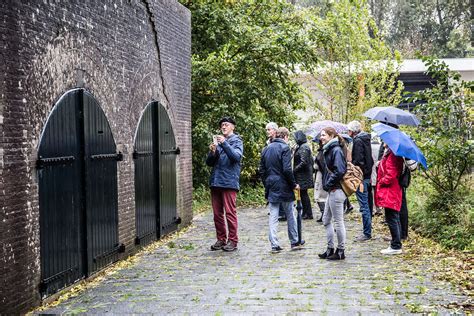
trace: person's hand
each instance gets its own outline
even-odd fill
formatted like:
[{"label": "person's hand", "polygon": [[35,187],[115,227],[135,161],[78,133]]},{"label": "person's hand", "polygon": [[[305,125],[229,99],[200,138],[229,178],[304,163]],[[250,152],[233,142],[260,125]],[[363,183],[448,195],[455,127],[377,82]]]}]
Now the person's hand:
[{"label": "person's hand", "polygon": [[217,135],[217,141],[220,145],[221,144],[227,139],[222,135]]},{"label": "person's hand", "polygon": [[212,142],[209,146],[210,151],[213,153],[215,153],[217,146],[213,143]]}]

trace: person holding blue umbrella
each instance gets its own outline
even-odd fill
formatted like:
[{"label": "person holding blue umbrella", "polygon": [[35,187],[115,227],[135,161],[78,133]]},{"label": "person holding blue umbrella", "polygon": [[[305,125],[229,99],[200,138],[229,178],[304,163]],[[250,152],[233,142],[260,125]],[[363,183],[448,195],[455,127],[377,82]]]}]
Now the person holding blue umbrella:
[{"label": "person holding blue umbrella", "polygon": [[403,166],[403,158],[396,156],[385,142],[385,152],[378,168],[375,201],[376,206],[385,208],[385,218],[390,231],[391,237],[390,245],[387,249],[383,249],[380,253],[387,255],[402,254],[400,215],[399,217],[402,201],[402,190],[398,180],[401,174]]},{"label": "person holding blue umbrella", "polygon": [[390,247],[381,251],[384,254],[398,254],[402,253],[402,248],[401,239],[402,229],[400,221],[400,211],[402,207],[402,189],[399,180],[403,170],[404,158],[411,159],[420,163],[426,170],[427,166],[426,158],[409,136],[400,130],[378,122],[371,127],[377,133],[384,143],[385,151],[378,170],[376,192],[375,200],[376,206],[384,207],[386,219],[391,235],[391,242]]},{"label": "person holding blue umbrella", "polygon": [[[398,129],[399,125],[416,126],[420,124],[419,120],[414,114],[392,106],[388,106],[386,107],[375,107],[370,109],[366,111],[363,115],[371,119],[379,121],[388,126]],[[402,187],[402,205],[400,213],[400,219],[402,230],[401,229],[402,235],[401,237],[403,241],[408,238],[408,209],[406,197],[406,187]],[[382,159],[384,151],[383,141],[380,147],[378,158],[378,162]]]}]

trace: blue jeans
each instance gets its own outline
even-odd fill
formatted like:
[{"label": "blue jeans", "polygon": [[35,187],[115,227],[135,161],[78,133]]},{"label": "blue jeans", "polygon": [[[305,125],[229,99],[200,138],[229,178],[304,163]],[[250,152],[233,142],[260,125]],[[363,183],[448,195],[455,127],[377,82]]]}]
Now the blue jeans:
[{"label": "blue jeans", "polygon": [[288,232],[288,236],[291,244],[294,244],[298,242],[298,237],[296,220],[295,215],[293,211],[293,202],[280,202],[274,203],[270,202],[269,205],[270,210],[269,223],[269,240],[271,244],[272,248],[280,246],[277,235],[278,221],[279,210],[281,205],[285,211],[287,220]]},{"label": "blue jeans", "polygon": [[360,207],[360,212],[362,213],[363,229],[363,234],[367,237],[371,238],[371,224],[372,218],[371,213],[368,202],[368,187],[370,184],[370,179],[365,179],[363,180],[364,188],[364,192],[360,192],[358,189],[356,192],[357,199]]}]

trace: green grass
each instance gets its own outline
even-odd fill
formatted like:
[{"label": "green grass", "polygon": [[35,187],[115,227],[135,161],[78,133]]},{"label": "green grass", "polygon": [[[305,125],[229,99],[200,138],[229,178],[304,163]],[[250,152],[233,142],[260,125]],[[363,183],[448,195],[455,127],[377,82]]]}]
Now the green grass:
[{"label": "green grass", "polygon": [[[242,186],[240,190],[237,195],[237,207],[256,207],[263,206],[267,203],[264,197],[264,189],[262,185],[258,185],[256,186]],[[208,187],[202,186],[193,189],[193,211],[195,214],[204,212],[209,211],[212,209],[211,205],[210,190]]]},{"label": "green grass", "polygon": [[420,176],[415,176],[407,192],[407,198],[410,222],[410,226],[416,230],[419,234],[434,240],[447,248],[470,251],[474,251],[474,240],[472,237],[474,234],[474,191],[468,187],[459,189],[454,195],[442,194],[435,192],[425,179]]}]

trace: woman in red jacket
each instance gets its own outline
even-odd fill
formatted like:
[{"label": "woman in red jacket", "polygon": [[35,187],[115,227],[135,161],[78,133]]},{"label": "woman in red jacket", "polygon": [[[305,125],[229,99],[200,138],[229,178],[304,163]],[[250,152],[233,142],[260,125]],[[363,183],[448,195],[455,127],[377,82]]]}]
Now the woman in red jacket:
[{"label": "woman in red jacket", "polygon": [[392,255],[393,254],[401,254],[402,250],[400,224],[400,220],[399,215],[402,202],[402,189],[399,183],[399,178],[402,172],[403,166],[403,158],[394,155],[385,143],[385,153],[378,167],[375,201],[376,206],[385,208],[385,217],[392,237],[390,247],[381,251],[382,254]]}]

